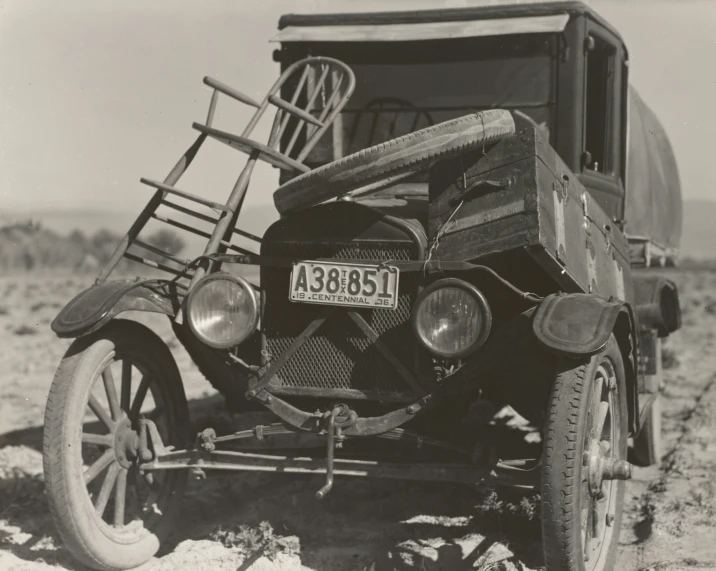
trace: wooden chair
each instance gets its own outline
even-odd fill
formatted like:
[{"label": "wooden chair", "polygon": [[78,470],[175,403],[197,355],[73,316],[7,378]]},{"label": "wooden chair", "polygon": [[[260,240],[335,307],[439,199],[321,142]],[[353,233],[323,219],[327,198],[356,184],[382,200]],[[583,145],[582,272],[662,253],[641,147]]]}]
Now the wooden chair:
[{"label": "wooden chair", "polygon": [[[181,278],[191,279],[188,286],[177,281],[178,287],[186,293],[212,268],[212,261],[204,259],[194,268],[188,268],[189,261],[180,259],[139,239],[139,234],[151,218],[182,230],[208,239],[203,255],[232,251],[246,254],[250,252],[231,243],[233,233],[258,242],[260,238],[235,227],[256,161],[261,160],[295,175],[310,170],[303,162],[346,104],[355,87],[355,78],[351,68],[338,60],[322,57],[311,57],[296,62],[285,70],[260,104],[240,91],[207,76],[203,82],[213,89],[206,124],[192,124],[200,135],[162,182],[142,178],[141,182],[156,191],[120,243],[95,282],[104,283],[123,257]],[[185,172],[208,136],[248,155],[248,160],[224,205],[179,189],[174,186]],[[216,129],[212,125],[220,93],[257,109],[240,136]],[[214,225],[213,231],[209,233],[156,212],[162,206]],[[276,111],[268,141],[264,144],[250,137],[258,123],[271,105]],[[166,199],[170,194],[190,202],[202,205],[218,213],[218,217],[209,216]],[[141,250],[151,252],[157,260],[148,258]]]}]

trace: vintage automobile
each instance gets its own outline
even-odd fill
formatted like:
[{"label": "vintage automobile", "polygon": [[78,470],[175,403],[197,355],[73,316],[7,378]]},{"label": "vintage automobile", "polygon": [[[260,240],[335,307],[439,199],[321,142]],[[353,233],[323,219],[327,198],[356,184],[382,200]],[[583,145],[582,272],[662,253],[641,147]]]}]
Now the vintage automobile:
[{"label": "vintage automobile", "polygon": [[[76,338],[60,364],[49,395],[45,420],[44,472],[53,518],[67,546],[80,561],[95,569],[127,569],[147,562],[176,518],[186,477],[214,469],[327,475],[316,497],[325,497],[338,474],[492,486],[515,486],[540,492],[545,565],[552,571],[613,570],[627,480],[634,464],[647,465],[660,461],[659,389],[661,340],[681,326],[676,286],[649,268],[676,263],[681,227],[680,188],[674,157],[661,125],[628,83],[629,58],[625,44],[616,30],[581,2],[548,2],[441,10],[282,17],[277,38],[281,77],[261,102],[216,80],[205,78],[213,93],[206,123],[193,125],[200,135],[163,182],[142,179],[155,193],[92,286],[67,303],[51,326],[60,337]],[[166,314],[178,339],[239,419],[254,410],[268,411],[274,421],[224,433],[192,429],[180,373],[167,345],[145,326],[116,316],[128,310]],[[207,138],[219,140],[250,157],[225,204],[177,188],[177,182]],[[477,401],[509,405],[540,431],[540,451],[527,458],[501,451],[501,442],[471,432],[463,422]],[[236,226],[255,163],[261,159],[282,172],[274,200],[281,217],[260,237]],[[186,261],[144,241],[139,234],[150,219],[207,239],[204,252]],[[212,123],[220,94],[257,109],[241,136],[220,129]],[[108,279],[123,257],[153,268],[142,280]],[[276,109],[267,143],[257,142],[254,132],[268,109]],[[242,269],[260,267],[260,284],[250,283]],[[393,453],[413,448],[416,456]]]}]

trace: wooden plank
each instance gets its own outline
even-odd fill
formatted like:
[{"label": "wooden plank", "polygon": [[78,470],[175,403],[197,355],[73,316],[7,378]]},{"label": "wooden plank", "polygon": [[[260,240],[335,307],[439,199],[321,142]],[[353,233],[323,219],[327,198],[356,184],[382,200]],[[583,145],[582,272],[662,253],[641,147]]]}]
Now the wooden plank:
[{"label": "wooden plank", "polygon": [[461,260],[470,261],[487,255],[524,247],[534,244],[535,235],[530,230],[530,226],[537,227],[537,213],[522,213],[493,221],[466,229],[461,232],[445,236],[440,240],[433,257],[442,261],[456,261]]},{"label": "wooden plank", "polygon": [[569,14],[556,14],[552,15],[443,22],[429,22],[405,24],[392,24],[370,25],[354,24],[330,26],[287,26],[273,38],[271,42],[371,42],[414,41],[495,36],[516,34],[555,33],[563,31],[569,18]]},{"label": "wooden plank", "polygon": [[[431,202],[429,213],[429,235],[433,236],[454,213],[461,200],[463,204],[453,218],[453,228],[463,224],[463,220],[470,219],[478,223],[482,221],[486,222],[498,216],[503,210],[507,216],[518,211],[535,210],[536,201],[526,202],[528,195],[535,190],[535,157],[528,157],[520,161],[494,169],[477,177],[472,177],[472,171],[468,170],[466,179],[471,179],[474,184],[484,181],[489,183],[510,180],[509,188],[498,188],[488,184],[476,186],[464,193],[454,185],[442,196],[442,204],[450,207],[440,212],[441,206],[433,207]],[[461,176],[457,176],[457,181],[462,188]],[[521,203],[521,208],[515,205]]]},{"label": "wooden plank", "polygon": [[[499,160],[492,162],[503,165],[485,172],[484,156],[472,164],[462,177],[462,167],[453,161],[453,166],[459,168],[431,174],[431,195],[443,205],[450,204],[449,209],[439,213],[440,205],[435,210],[431,200],[429,227],[430,240],[440,232],[441,236],[436,252],[436,259],[447,260],[473,260],[481,256],[539,243],[539,221],[537,213],[537,201],[530,197],[536,195],[535,159],[533,155],[512,163],[516,153],[514,145],[507,148],[507,153],[501,152],[500,157],[507,157],[508,165]],[[460,190],[464,184],[463,179],[475,180],[476,170],[483,180],[502,180],[509,177],[512,182],[508,188],[497,188],[490,186],[478,186],[464,193]],[[440,179],[444,176],[452,177],[453,184],[446,186]],[[444,189],[442,195],[437,194],[439,187]]]},{"label": "wooden plank", "polygon": [[[498,178],[502,175],[492,175],[494,171],[536,155],[535,148],[535,130],[528,130],[517,136],[509,137],[496,145],[485,156],[481,150],[469,152],[459,157],[438,162],[430,171],[430,218],[434,218],[452,210],[452,201],[466,182],[468,187],[480,180]],[[501,169],[500,173],[510,173]],[[464,172],[466,177],[461,179]]]}]

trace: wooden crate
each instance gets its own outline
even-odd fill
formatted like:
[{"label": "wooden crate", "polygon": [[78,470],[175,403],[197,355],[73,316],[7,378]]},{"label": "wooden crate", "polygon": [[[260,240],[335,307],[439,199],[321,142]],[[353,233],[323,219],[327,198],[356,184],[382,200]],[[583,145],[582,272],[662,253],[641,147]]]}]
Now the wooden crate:
[{"label": "wooden crate", "polygon": [[523,249],[566,291],[592,292],[627,300],[633,297],[631,281],[627,275],[630,270],[628,245],[624,236],[542,136],[532,128],[502,142],[487,152],[479,151],[439,162],[430,171],[429,239],[441,234],[432,258],[443,260],[489,261],[489,257]]}]

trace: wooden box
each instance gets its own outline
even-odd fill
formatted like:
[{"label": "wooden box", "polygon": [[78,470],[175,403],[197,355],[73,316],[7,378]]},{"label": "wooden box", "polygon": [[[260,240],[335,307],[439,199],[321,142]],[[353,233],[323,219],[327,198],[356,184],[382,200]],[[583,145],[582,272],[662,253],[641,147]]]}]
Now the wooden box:
[{"label": "wooden box", "polygon": [[479,151],[435,163],[430,173],[429,239],[437,242],[432,255],[432,259],[476,261],[487,263],[492,259],[510,257],[510,252],[526,253],[566,291],[592,292],[627,300],[632,298],[630,271],[628,245],[623,235],[556,153],[535,129],[528,129],[496,145],[487,152]]}]

